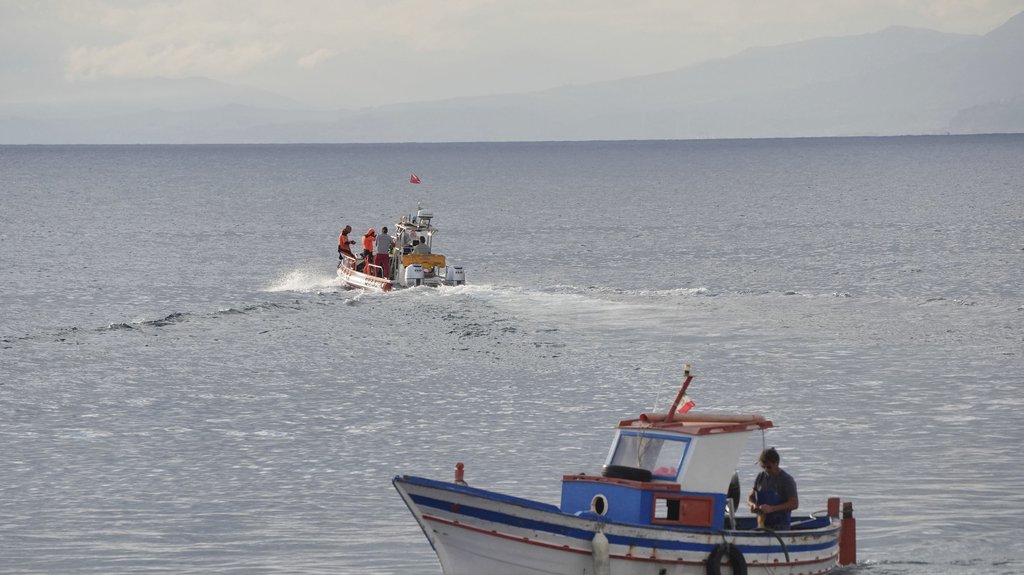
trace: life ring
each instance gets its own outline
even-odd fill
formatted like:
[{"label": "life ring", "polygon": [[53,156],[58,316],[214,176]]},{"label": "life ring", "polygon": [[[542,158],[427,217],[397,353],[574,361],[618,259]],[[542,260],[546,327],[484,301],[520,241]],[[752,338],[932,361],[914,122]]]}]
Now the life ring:
[{"label": "life ring", "polygon": [[652,472],[646,469],[619,465],[605,465],[602,469],[602,475],[605,477],[623,479],[642,482],[650,482],[652,479]]},{"label": "life ring", "polygon": [[708,556],[706,563],[706,571],[707,575],[721,575],[721,562],[723,555],[727,556],[731,567],[733,575],[747,575],[747,565],[744,556],[737,546],[731,543],[723,543],[717,545]]}]

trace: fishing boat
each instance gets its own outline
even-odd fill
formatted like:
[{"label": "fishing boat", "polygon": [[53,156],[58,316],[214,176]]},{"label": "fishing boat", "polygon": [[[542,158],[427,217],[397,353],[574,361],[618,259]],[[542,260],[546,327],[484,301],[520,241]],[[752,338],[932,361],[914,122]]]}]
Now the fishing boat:
[{"label": "fishing boat", "polygon": [[735,468],[749,434],[774,427],[764,416],[680,413],[692,376],[687,365],[682,387],[666,413],[648,413],[619,422],[601,474],[563,475],[559,506],[467,485],[463,463],[456,464],[454,481],[443,481],[398,474],[392,481],[435,551],[445,575],[522,575],[526,574],[621,575],[717,575],[721,573],[771,575],[821,575],[856,561],[855,524],[850,503],[829,497],[826,510],[805,514],[793,513],[789,530],[760,528],[757,515],[739,513],[740,486]]},{"label": "fishing boat", "polygon": [[348,255],[342,255],[337,268],[337,277],[349,287],[384,292],[397,288],[422,286],[465,285],[465,272],[462,266],[450,264],[445,255],[433,252],[433,240],[438,231],[432,224],[433,214],[419,206],[415,216],[402,216],[396,226],[395,233],[391,237],[394,242],[394,247],[389,255],[389,266],[386,274],[382,267]]}]

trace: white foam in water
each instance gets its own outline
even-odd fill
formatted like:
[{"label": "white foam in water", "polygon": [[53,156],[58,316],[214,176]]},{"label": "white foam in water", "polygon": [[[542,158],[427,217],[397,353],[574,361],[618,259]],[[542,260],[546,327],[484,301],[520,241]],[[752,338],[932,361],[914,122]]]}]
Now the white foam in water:
[{"label": "white foam in water", "polygon": [[287,292],[312,293],[326,291],[336,291],[343,288],[334,274],[324,274],[324,264],[311,264],[301,268],[292,270],[277,278],[265,291],[274,292]]}]

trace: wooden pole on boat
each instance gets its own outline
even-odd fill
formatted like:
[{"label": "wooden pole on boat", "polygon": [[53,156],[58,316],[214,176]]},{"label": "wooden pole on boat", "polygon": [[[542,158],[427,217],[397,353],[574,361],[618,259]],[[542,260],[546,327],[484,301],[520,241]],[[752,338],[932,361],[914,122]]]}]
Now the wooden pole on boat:
[{"label": "wooden pole on boat", "polygon": [[690,364],[684,364],[684,374],[685,378],[680,390],[672,404],[666,417],[666,421],[673,422],[676,411],[686,392],[689,385],[694,377],[690,373]]}]

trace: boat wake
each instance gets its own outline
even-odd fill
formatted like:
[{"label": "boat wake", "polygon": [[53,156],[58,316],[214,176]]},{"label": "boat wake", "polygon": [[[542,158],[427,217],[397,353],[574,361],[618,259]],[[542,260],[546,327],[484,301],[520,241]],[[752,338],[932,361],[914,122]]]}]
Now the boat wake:
[{"label": "boat wake", "polygon": [[508,286],[475,285],[462,287],[460,292],[447,292],[453,294],[462,294],[469,299],[484,300],[496,306],[508,309],[516,315],[543,319],[558,324],[590,320],[600,323],[635,322],[638,317],[661,316],[675,308],[677,301],[691,300],[708,295],[705,288],[661,290],[629,290],[600,287],[585,287],[562,285],[539,288]]},{"label": "boat wake", "polygon": [[[245,306],[221,309],[215,312],[174,312],[156,319],[140,319],[129,321],[115,321],[99,327],[77,326],[64,327],[51,331],[43,331],[16,336],[0,336],[0,344],[13,344],[17,342],[30,342],[35,341],[65,343],[80,343],[82,338],[90,334],[104,334],[132,332],[141,334],[146,333],[155,333],[154,330],[202,320],[222,318],[228,316],[241,316],[251,314],[260,314],[281,309],[298,309],[302,304],[297,301],[293,303],[264,302]],[[4,345],[8,349],[11,345]]]},{"label": "boat wake", "polygon": [[339,283],[336,274],[324,270],[324,266],[318,263],[289,271],[278,277],[267,287],[261,291],[274,292],[318,293],[342,291],[346,288]]}]

